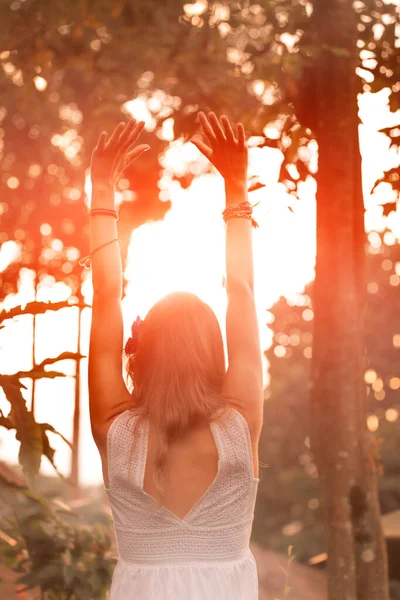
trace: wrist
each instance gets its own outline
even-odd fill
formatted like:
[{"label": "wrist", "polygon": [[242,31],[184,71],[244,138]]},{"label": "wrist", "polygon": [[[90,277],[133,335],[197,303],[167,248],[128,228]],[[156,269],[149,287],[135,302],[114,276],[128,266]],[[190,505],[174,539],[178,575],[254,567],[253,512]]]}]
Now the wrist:
[{"label": "wrist", "polygon": [[92,189],[98,191],[109,191],[114,192],[114,185],[112,181],[105,179],[98,178],[96,177],[97,178],[92,178]]},{"label": "wrist", "polygon": [[244,202],[248,202],[247,181],[233,182],[229,182],[225,181],[225,185],[226,205],[239,204]]},{"label": "wrist", "polygon": [[92,180],[92,190],[91,207],[94,208],[115,208],[114,191],[114,185],[110,182],[103,180],[97,180]]}]

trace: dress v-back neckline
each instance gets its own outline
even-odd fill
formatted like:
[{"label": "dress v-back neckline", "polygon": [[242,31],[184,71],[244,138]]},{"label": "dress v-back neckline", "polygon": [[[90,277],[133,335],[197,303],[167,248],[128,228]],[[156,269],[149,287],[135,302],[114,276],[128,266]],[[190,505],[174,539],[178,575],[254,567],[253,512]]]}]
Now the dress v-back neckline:
[{"label": "dress v-back neckline", "polygon": [[[218,433],[216,429],[217,425],[215,422],[211,421],[209,425],[217,451],[218,459],[218,465],[217,472],[214,479],[201,496],[190,509],[186,515],[182,518],[179,517],[162,504],[159,510],[163,511],[169,516],[181,524],[184,525],[188,524],[189,520],[205,499],[212,492],[219,477],[221,469],[221,450]],[[155,498],[144,490],[144,482],[146,466],[148,456],[150,424],[148,419],[146,419],[140,435],[140,447],[141,449],[139,477],[139,488],[142,494],[154,503],[156,502]]]}]

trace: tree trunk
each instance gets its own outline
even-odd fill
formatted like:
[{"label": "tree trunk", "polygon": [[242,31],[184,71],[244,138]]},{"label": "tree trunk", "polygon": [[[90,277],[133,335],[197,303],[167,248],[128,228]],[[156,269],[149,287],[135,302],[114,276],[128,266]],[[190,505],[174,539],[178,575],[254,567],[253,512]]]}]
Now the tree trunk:
[{"label": "tree trunk", "polygon": [[319,149],[319,167],[317,177],[317,254],[314,293],[314,334],[312,388],[310,402],[311,447],[314,453],[319,475],[328,561],[329,600],[388,600],[386,548],[381,527],[374,454],[371,438],[366,425],[366,388],[363,378],[365,367],[365,348],[363,339],[365,295],[364,268],[365,237],[364,230],[364,211],[361,182],[361,158],[359,148],[357,94],[360,90],[360,83],[355,71],[357,63],[357,23],[351,0],[315,0],[312,19],[313,45],[321,50],[314,64],[314,123]]},{"label": "tree trunk", "polygon": [[[71,465],[70,480],[72,487],[69,491],[69,498],[74,499],[79,498],[81,493],[79,483],[79,459],[80,437],[80,425],[81,421],[80,414],[80,374],[81,360],[79,357],[76,361],[75,385],[74,404],[72,446]],[[77,340],[77,353],[81,355],[81,328],[82,310],[81,303],[83,303],[83,298],[81,294],[81,288],[78,289],[77,295],[79,300],[78,315]]]},{"label": "tree trunk", "polygon": [[[34,368],[36,364],[36,339],[37,321],[36,314],[34,314],[33,317],[32,345],[32,368]],[[34,417],[35,411],[35,401],[36,383],[36,379],[34,378],[32,379],[31,400],[31,411]],[[34,295],[34,299],[36,302],[37,298],[38,273],[35,269],[34,290],[35,294]]]}]

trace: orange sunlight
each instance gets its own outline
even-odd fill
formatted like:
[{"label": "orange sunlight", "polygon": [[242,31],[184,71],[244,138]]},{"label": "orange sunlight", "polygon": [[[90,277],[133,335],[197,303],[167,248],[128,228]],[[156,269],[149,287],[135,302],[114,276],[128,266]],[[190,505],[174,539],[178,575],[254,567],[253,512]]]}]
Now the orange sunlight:
[{"label": "orange sunlight", "polygon": [[[148,223],[133,232],[129,249],[126,277],[129,283],[123,306],[126,338],[133,320],[139,315],[143,318],[156,301],[173,290],[185,290],[195,293],[211,306],[217,315],[223,334],[225,329],[226,295],[223,286],[225,251],[225,227],[221,214],[224,207],[224,188],[222,178],[216,174],[199,175],[186,191],[177,182],[171,183],[167,172],[181,170],[194,161],[203,167],[205,159],[191,143],[172,141],[162,161],[166,174],[161,183],[161,188],[169,188],[173,206],[162,222]],[[250,147],[250,176],[255,175],[267,186],[250,194],[251,203],[260,202],[254,210],[254,216],[261,226],[254,230],[254,243],[256,294],[262,349],[266,350],[271,345],[271,332],[267,324],[268,316],[266,312],[282,294],[297,303],[304,286],[314,277],[315,245],[315,181],[311,177],[299,187],[300,200],[293,199],[282,184],[277,183],[281,158],[280,152],[274,149]],[[384,89],[380,94],[364,94],[360,99],[360,134],[363,159],[364,190],[367,231],[382,231],[386,224],[393,232],[387,243],[395,243],[400,237],[400,221],[396,212],[384,218],[378,202],[394,200],[389,186],[382,183],[371,197],[370,191],[375,180],[380,177],[384,169],[395,165],[395,154],[388,150],[389,140],[376,130],[394,124],[400,118],[390,114],[386,104],[388,95]],[[36,418],[48,422],[70,439],[72,434],[73,393],[74,381],[72,377],[37,381]],[[67,351],[76,351],[77,309],[69,308],[37,317],[37,361]],[[0,331],[0,358],[4,374],[31,367],[32,318],[24,315]],[[101,483],[100,461],[90,433],[87,396],[87,358],[82,363],[82,423],[80,461],[82,483]],[[18,294],[8,296],[1,307],[7,309],[34,299],[31,271],[24,270],[21,275]],[[58,301],[69,298],[70,288],[49,278],[43,281],[38,291],[38,300]],[[148,131],[155,128],[153,118],[143,101],[138,99],[126,104],[127,111],[138,119],[145,120]],[[12,462],[17,454],[18,446],[13,432],[1,432],[0,441],[3,459]],[[68,474],[70,450],[54,435],[51,441],[56,450],[57,465],[62,473]],[[16,244],[6,241],[0,250],[0,273],[16,256]],[[83,310],[82,338],[83,353],[87,353],[90,323],[90,310]],[[86,302],[92,303],[91,271],[86,271],[83,292]],[[161,134],[168,140],[173,140],[173,120],[168,119]],[[74,369],[73,360],[57,364],[57,369],[73,376]],[[0,394],[0,408],[9,411],[8,401]],[[31,385],[30,380],[23,380],[28,389],[25,393],[29,406]],[[51,467],[43,462],[42,473],[55,474]],[[316,148],[311,145],[311,150],[316,161]],[[265,385],[269,382],[265,363]],[[90,184],[87,180],[86,193],[90,195]]]}]

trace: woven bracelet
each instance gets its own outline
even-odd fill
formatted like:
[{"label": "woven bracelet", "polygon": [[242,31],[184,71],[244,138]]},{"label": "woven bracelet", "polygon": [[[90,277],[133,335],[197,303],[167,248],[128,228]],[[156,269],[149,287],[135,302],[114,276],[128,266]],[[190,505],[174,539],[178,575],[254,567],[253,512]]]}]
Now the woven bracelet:
[{"label": "woven bracelet", "polygon": [[226,224],[226,222],[230,219],[233,218],[245,218],[251,220],[252,224],[252,225],[254,228],[258,228],[260,226],[259,225],[251,215],[243,214],[233,214],[229,216],[228,216],[224,219]]},{"label": "woven bracelet", "polygon": [[252,205],[248,202],[244,202],[242,203],[229,206],[224,210],[222,214],[225,222],[226,223],[228,219],[233,218],[246,218],[252,221],[252,226],[255,228],[259,227],[258,223],[252,218],[252,213],[253,209]]}]

